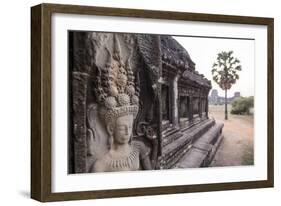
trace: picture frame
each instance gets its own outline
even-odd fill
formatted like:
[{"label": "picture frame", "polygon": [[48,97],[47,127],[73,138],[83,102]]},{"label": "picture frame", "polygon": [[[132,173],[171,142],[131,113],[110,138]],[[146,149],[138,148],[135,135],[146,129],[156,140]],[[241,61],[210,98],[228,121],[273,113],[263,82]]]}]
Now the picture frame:
[{"label": "picture frame", "polygon": [[[271,18],[223,15],[179,12],[114,8],[99,7],[72,5],[48,4],[41,4],[31,8],[31,198],[35,199],[42,202],[90,199],[102,198],[168,194],[213,191],[243,189],[260,188],[273,187],[274,183],[274,78],[274,20]],[[167,21],[171,24],[175,21],[198,23],[219,23],[233,25],[239,24],[245,27],[251,25],[266,26],[267,38],[262,41],[266,41],[266,51],[264,51],[267,55],[265,72],[267,76],[267,94],[266,98],[267,106],[267,120],[263,123],[267,126],[266,151],[266,178],[262,180],[250,180],[213,183],[204,183],[177,185],[173,185],[137,187],[124,188],[104,189],[58,192],[52,191],[53,179],[53,167],[52,156],[59,154],[52,152],[52,141],[54,118],[52,108],[53,95],[52,92],[62,85],[53,85],[54,72],[52,69],[52,61],[57,58],[53,56],[52,49],[57,42],[52,39],[54,28],[52,17],[56,14],[83,16],[85,18],[90,18],[90,16],[107,17],[126,18],[130,21],[136,21],[136,19],[143,19],[147,22],[153,19]]]}]

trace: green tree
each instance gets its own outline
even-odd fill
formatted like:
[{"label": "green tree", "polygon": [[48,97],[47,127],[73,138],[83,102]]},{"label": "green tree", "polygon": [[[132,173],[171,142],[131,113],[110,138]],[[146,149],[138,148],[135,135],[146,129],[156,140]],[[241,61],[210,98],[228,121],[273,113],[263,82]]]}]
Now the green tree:
[{"label": "green tree", "polygon": [[235,99],[232,103],[231,115],[232,114],[245,115],[249,115],[250,113],[250,107],[251,109],[254,105],[254,97],[252,96],[250,97],[240,97]]},{"label": "green tree", "polygon": [[239,78],[238,72],[242,70],[242,68],[240,64],[240,60],[234,57],[233,55],[233,51],[225,52],[227,51],[223,51],[219,53],[218,52],[216,60],[212,67],[212,73],[213,79],[219,86],[219,87],[225,91],[225,117],[226,121],[228,119],[227,106],[227,90],[229,90],[236,82]]}]

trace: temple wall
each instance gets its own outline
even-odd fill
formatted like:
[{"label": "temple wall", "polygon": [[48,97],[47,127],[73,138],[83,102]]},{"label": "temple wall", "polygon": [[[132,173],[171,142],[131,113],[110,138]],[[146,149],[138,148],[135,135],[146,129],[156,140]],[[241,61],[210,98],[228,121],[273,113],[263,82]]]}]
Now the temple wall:
[{"label": "temple wall", "polygon": [[[156,35],[144,35],[122,34],[90,32],[75,32],[70,35],[70,60],[69,64],[71,88],[69,94],[69,173],[83,173],[89,171],[92,164],[108,150],[109,138],[104,125],[98,117],[97,97],[94,93],[99,87],[95,79],[101,69],[107,65],[108,58],[114,55],[116,38],[118,42],[118,51],[124,63],[128,62],[131,66],[135,80],[136,90],[139,95],[139,111],[133,123],[132,141],[141,142],[149,153],[149,158],[153,169],[165,169],[177,167],[182,167],[178,164],[184,159],[187,159],[194,155],[192,151],[198,152],[194,145],[198,145],[202,137],[211,139],[209,146],[215,148],[218,137],[216,122],[208,119],[208,94],[211,87],[210,82],[196,71],[195,66],[186,51],[183,59],[178,59],[176,53],[170,54],[168,48],[173,39],[169,37],[160,37]],[[210,153],[203,152],[199,159],[203,158],[204,164],[198,163],[197,166],[207,166],[215,152],[214,148]],[[181,47],[177,44],[170,48]]]}]

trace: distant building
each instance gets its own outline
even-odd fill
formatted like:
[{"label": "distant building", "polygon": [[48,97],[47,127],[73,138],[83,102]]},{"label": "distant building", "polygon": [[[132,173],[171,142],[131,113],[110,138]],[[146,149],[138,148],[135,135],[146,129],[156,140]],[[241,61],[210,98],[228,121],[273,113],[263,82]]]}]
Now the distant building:
[{"label": "distant building", "polygon": [[[211,94],[208,98],[209,102],[209,104],[216,105],[221,105],[225,103],[225,98],[218,95],[218,91],[215,89],[214,88],[211,92]],[[240,92],[235,92],[233,97],[231,97],[227,98],[227,103],[230,104],[235,100],[233,99],[239,98],[237,97],[241,97],[241,96]]]},{"label": "distant building", "polygon": [[241,97],[240,92],[235,92],[234,95],[234,97],[240,97],[240,95]]}]

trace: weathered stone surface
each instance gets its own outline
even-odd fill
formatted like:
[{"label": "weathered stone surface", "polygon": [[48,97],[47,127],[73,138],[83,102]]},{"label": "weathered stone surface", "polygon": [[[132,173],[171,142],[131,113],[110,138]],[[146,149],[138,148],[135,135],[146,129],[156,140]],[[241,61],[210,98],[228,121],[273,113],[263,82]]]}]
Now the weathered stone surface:
[{"label": "weathered stone surface", "polygon": [[177,131],[177,134],[180,134],[180,137],[174,139],[173,136],[170,135],[165,138],[169,143],[165,145],[163,149],[163,153],[162,158],[163,163],[162,167],[165,168],[171,168],[176,166],[176,165],[181,159],[189,150],[193,144],[195,142],[215,124],[214,120],[207,119],[203,121],[202,121],[189,125],[189,127],[184,128],[181,130]]},{"label": "weathered stone surface", "polygon": [[[107,96],[100,95],[104,93],[108,93],[115,98],[116,90],[120,90],[122,82],[126,82],[134,78],[129,90],[138,96],[138,113],[132,124],[132,138],[130,143],[139,142],[141,157],[148,156],[148,161],[140,162],[142,158],[138,158],[140,169],[167,169],[177,167],[193,167],[208,166],[217,148],[222,137],[221,133],[222,125],[216,124],[214,120],[208,119],[208,95],[211,88],[210,81],[196,71],[195,64],[186,50],[175,40],[169,36],[96,32],[70,32],[69,66],[70,70],[70,112],[69,163],[70,173],[93,172],[92,167],[98,159],[105,157],[110,147],[111,138],[107,131],[107,127],[98,116],[101,110],[99,104],[104,102]],[[106,76],[110,68],[127,68],[128,65],[131,69],[129,73],[125,72],[118,79],[118,87],[112,83],[116,77],[114,71],[108,79]],[[120,102],[107,99],[107,108],[113,107]],[[109,60],[117,56],[116,65],[109,64]],[[129,94],[129,105],[133,101]],[[181,105],[187,108],[181,110]],[[188,163],[182,162],[186,158]],[[148,162],[151,167],[146,167]],[[96,78],[102,76],[107,78]],[[118,47],[115,46],[118,41]]]},{"label": "weathered stone surface", "polygon": [[82,173],[86,171],[86,158],[87,154],[86,139],[86,105],[87,83],[88,75],[84,73],[78,72],[74,72],[72,76],[72,97],[73,107],[72,105],[73,113],[73,136],[72,143],[73,141],[74,160],[75,164],[74,165],[74,169],[75,173]]},{"label": "weathered stone surface", "polygon": [[189,152],[182,158],[177,167],[178,168],[195,168],[202,167],[204,164],[204,162],[208,154],[208,152],[207,151],[196,148],[191,148]]},{"label": "weathered stone surface", "polygon": [[185,156],[181,159],[177,165],[178,168],[188,168],[201,167],[208,166],[211,162],[213,158],[222,139],[222,132],[223,124],[219,123],[215,123],[208,131],[194,142]]}]

